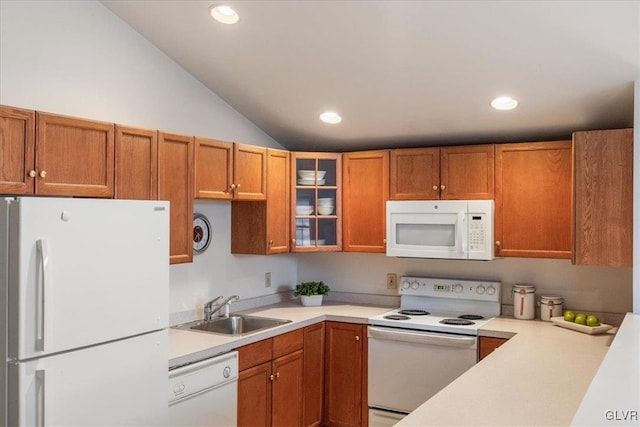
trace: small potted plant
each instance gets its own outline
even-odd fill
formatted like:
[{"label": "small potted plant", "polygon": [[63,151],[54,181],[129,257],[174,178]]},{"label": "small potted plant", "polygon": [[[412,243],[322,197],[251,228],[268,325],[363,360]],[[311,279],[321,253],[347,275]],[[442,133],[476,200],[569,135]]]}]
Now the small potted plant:
[{"label": "small potted plant", "polygon": [[323,296],[329,294],[330,288],[321,281],[319,282],[311,281],[309,282],[303,282],[297,285],[294,291],[294,296],[301,296],[301,301],[303,306],[320,306],[322,303]]}]

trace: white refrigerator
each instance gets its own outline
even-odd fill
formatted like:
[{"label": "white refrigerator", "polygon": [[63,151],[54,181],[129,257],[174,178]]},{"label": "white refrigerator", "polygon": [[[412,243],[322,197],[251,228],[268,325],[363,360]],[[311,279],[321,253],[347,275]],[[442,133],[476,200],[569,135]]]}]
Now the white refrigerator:
[{"label": "white refrigerator", "polygon": [[167,418],[169,271],[169,202],[32,197],[0,198],[0,354],[2,358],[0,423],[14,426],[87,426],[158,425],[166,423]]}]

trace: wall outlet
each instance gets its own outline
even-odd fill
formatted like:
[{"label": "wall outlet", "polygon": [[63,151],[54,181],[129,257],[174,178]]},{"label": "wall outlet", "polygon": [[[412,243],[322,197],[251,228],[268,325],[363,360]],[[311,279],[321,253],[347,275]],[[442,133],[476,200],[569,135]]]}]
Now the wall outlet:
[{"label": "wall outlet", "polygon": [[387,276],[387,289],[397,289],[397,274],[393,273],[388,273]]},{"label": "wall outlet", "polygon": [[271,287],[271,272],[266,272],[264,281],[265,283],[265,287]]}]

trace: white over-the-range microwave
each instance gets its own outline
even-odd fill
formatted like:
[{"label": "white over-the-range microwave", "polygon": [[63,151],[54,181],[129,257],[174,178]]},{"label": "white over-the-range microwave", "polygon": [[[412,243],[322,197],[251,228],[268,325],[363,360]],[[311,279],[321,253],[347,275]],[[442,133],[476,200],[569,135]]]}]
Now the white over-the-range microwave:
[{"label": "white over-the-range microwave", "polygon": [[425,258],[480,260],[494,260],[494,200],[446,200],[444,201],[387,201],[387,256]]}]

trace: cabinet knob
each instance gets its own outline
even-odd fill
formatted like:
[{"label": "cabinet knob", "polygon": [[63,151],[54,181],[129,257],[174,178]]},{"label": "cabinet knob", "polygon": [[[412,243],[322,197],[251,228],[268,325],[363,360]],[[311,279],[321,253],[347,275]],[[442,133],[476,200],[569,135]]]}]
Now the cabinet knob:
[{"label": "cabinet knob", "polygon": [[441,185],[440,188],[441,190],[445,190],[446,186],[445,185]]},{"label": "cabinet knob", "polygon": [[360,336],[358,335],[356,335],[355,338],[356,341],[359,341],[360,340]]},{"label": "cabinet knob", "polygon": [[40,176],[41,178],[45,178],[47,174],[46,171],[45,172],[44,170],[40,172]]},{"label": "cabinet knob", "polygon": [[437,191],[438,190],[438,186],[436,185],[434,185],[433,188],[434,191]]},{"label": "cabinet knob", "polygon": [[279,378],[280,377],[280,373],[278,371],[276,374],[276,378]]},{"label": "cabinet knob", "polygon": [[271,381],[274,381],[275,378],[273,374],[271,374],[269,378]]},{"label": "cabinet knob", "polygon": [[233,190],[237,187],[236,186],[235,184],[231,184],[230,187],[231,190]]},{"label": "cabinet knob", "polygon": [[28,175],[30,176],[28,177],[34,178],[38,175],[37,174],[35,170],[31,170],[32,171],[29,171]]},{"label": "cabinet knob", "polygon": [[240,188],[241,186],[242,185],[238,184],[237,183],[236,188]]},{"label": "cabinet knob", "polygon": [[296,243],[296,239],[294,238],[291,240],[294,245]]},{"label": "cabinet knob", "polygon": [[498,246],[498,248],[501,244],[501,243],[499,240],[495,242],[496,246]]},{"label": "cabinet knob", "polygon": [[270,246],[274,244],[274,241],[273,240],[269,240],[268,244],[270,245]]},{"label": "cabinet knob", "polygon": [[383,239],[383,244],[386,244],[386,239],[387,238]]}]

